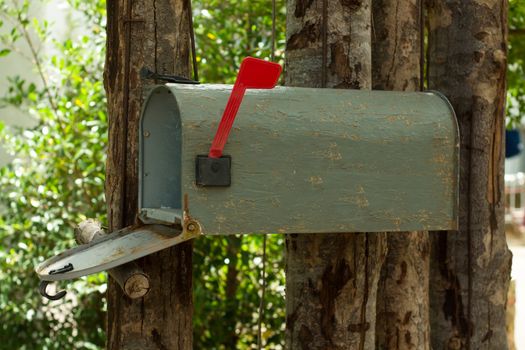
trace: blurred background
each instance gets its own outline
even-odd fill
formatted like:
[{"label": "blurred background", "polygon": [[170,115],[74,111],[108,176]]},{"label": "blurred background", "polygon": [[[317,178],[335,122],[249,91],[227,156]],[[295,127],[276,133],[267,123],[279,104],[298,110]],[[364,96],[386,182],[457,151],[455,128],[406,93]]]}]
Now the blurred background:
[{"label": "blurred background", "polygon": [[[74,245],[73,226],[87,218],[95,218],[105,223],[104,183],[107,130],[106,102],[102,78],[105,50],[105,1],[85,0],[0,0],[0,349],[100,349],[104,347],[106,274],[97,274],[70,282],[66,299],[52,303],[40,297],[33,267],[44,259]],[[196,240],[194,255],[194,348],[199,349],[250,349],[256,347],[258,311],[261,290],[262,236],[217,237]],[[510,246],[514,254],[513,281],[509,297],[509,338],[518,349],[525,349],[525,158],[521,141],[525,135],[521,120],[525,110],[525,0],[510,0],[509,23],[509,51],[507,124],[508,128],[505,184],[507,193],[506,222]],[[232,83],[242,58],[248,55],[267,59],[270,55],[271,21],[271,2],[267,0],[192,0],[200,77],[203,82]],[[270,235],[268,239],[266,305],[268,310],[263,317],[263,336],[268,348],[281,350],[284,342],[284,241],[281,235]],[[277,32],[276,59],[283,62],[285,23],[285,0],[278,0],[277,5]]]}]

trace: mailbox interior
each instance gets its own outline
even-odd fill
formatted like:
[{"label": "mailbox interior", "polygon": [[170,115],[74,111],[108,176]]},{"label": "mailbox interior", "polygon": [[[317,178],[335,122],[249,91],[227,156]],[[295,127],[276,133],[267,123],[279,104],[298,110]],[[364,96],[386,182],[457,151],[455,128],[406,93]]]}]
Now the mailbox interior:
[{"label": "mailbox interior", "polygon": [[180,221],[183,195],[188,194],[190,214],[201,223],[204,234],[295,233],[334,232],[366,232],[432,230],[456,230],[458,222],[459,134],[455,115],[448,101],[439,93],[429,92],[420,93],[279,87],[272,90],[248,90],[240,108],[224,153],[232,157],[232,182],[229,188],[205,188],[195,185],[195,157],[208,152],[231,89],[228,85],[202,85],[196,86],[169,84],[154,88],[146,101],[141,121],[139,167],[139,208],[150,217],[169,222]]},{"label": "mailbox interior", "polygon": [[182,154],[182,135],[180,115],[176,101],[171,95],[171,91],[167,89],[157,89],[150,96],[144,107],[143,114],[140,125],[139,147],[139,207],[141,211],[147,218],[169,223],[181,222],[182,218],[181,168]]}]

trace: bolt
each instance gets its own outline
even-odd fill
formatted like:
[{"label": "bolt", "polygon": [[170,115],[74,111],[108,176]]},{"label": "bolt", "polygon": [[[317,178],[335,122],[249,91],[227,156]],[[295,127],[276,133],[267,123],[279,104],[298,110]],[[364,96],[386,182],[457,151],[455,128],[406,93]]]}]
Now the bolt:
[{"label": "bolt", "polygon": [[190,232],[194,232],[196,229],[196,225],[192,223],[190,223],[189,225],[188,223],[187,230]]},{"label": "bolt", "polygon": [[144,131],[144,137],[146,137],[146,138],[150,136],[150,132],[148,131]]}]

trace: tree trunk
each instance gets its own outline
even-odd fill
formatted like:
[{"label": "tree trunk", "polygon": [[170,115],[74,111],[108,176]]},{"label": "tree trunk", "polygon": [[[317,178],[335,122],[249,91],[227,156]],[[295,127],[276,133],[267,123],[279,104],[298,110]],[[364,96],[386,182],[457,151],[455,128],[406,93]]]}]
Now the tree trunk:
[{"label": "tree trunk", "polygon": [[[286,273],[286,313],[286,340],[288,349],[374,349],[377,281],[386,251],[385,235],[381,233],[367,234],[348,233],[344,234],[320,234],[288,235],[286,245],[287,260]],[[328,87],[366,89],[371,88],[371,34],[370,1],[300,0],[288,0],[287,9],[286,84],[290,86]],[[327,20],[323,26],[323,12]]]},{"label": "tree trunk", "polygon": [[450,99],[458,118],[461,138],[460,197],[460,231],[436,235],[432,242],[430,299],[431,303],[431,341],[433,349],[507,349],[505,327],[505,307],[510,275],[511,255],[507,247],[504,231],[504,203],[503,140],[505,110],[507,2],[498,0],[429,0],[428,7],[429,39],[428,88],[441,91]]},{"label": "tree trunk", "polygon": [[[382,269],[379,285],[377,306],[376,349],[419,349],[424,350],[430,348],[429,306],[429,232],[397,232],[388,234],[388,253]],[[421,48],[421,0],[373,0],[373,8],[374,30],[372,50],[373,89],[381,90],[417,91],[421,89],[422,78],[421,71]]]},{"label": "tree trunk", "polygon": [[[145,66],[159,73],[176,74],[189,77],[189,39],[188,0],[158,0],[151,2],[136,0],[122,0],[107,2],[108,23],[107,28],[107,55],[105,71],[105,86],[108,97],[109,125],[109,141],[107,167],[106,194],[109,210],[110,231],[135,223],[137,210],[137,191],[138,187],[137,168],[139,117],[144,94],[154,82],[141,80],[139,70]],[[133,300],[125,297],[117,284],[110,279],[108,287],[108,302],[107,349],[192,349],[192,243],[186,243],[139,260],[139,263],[150,278],[151,290],[144,298]]]}]

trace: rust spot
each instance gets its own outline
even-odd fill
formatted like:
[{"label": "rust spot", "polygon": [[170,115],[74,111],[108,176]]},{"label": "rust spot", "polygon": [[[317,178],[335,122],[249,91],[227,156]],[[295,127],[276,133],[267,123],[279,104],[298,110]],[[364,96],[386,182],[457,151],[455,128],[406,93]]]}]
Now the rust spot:
[{"label": "rust spot", "polygon": [[[115,260],[120,256],[124,255],[124,250],[121,248],[116,248],[113,253],[106,257],[101,263],[102,264],[103,264],[114,261]],[[135,252],[136,248],[132,250],[131,253],[132,254]]]},{"label": "rust spot", "polygon": [[435,154],[432,160],[434,163],[441,164],[447,164],[447,159],[445,155],[440,153],[439,154]]},{"label": "rust spot", "polygon": [[335,143],[330,143],[329,147],[326,149],[320,149],[311,153],[315,155],[322,157],[332,161],[337,161],[342,159],[343,158],[341,153],[340,153],[338,145]]},{"label": "rust spot", "polygon": [[305,14],[308,9],[312,5],[313,1],[314,0],[297,0],[296,6],[295,8],[294,15],[297,19],[298,18],[304,17]]},{"label": "rust spot", "polygon": [[296,50],[303,49],[309,47],[311,43],[312,43],[319,39],[319,34],[318,26],[313,23],[308,23],[302,28],[300,32],[293,34],[290,38],[287,43],[287,50]]},{"label": "rust spot", "polygon": [[386,116],[387,121],[392,122],[405,122],[403,123],[407,126],[411,126],[413,123],[413,121],[412,121],[404,115],[390,115]]},{"label": "rust spot", "polygon": [[323,179],[319,176],[311,176],[308,181],[313,185],[316,186],[321,185],[323,183]]}]

